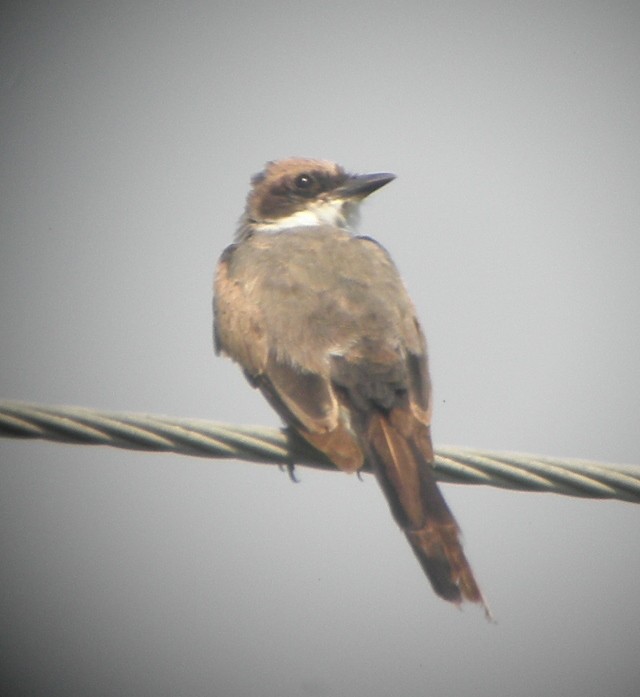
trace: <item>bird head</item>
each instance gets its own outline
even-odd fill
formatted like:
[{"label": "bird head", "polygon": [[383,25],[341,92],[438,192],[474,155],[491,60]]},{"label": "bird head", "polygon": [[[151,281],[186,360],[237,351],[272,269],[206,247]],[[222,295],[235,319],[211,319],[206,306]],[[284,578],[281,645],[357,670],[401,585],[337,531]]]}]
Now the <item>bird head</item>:
[{"label": "bird head", "polygon": [[268,162],[263,171],[253,177],[244,215],[240,222],[239,237],[256,232],[276,232],[295,227],[329,225],[347,229],[353,227],[357,219],[359,205],[368,195],[394,179],[395,175],[389,173],[351,174],[335,163],[329,161],[297,158]]}]

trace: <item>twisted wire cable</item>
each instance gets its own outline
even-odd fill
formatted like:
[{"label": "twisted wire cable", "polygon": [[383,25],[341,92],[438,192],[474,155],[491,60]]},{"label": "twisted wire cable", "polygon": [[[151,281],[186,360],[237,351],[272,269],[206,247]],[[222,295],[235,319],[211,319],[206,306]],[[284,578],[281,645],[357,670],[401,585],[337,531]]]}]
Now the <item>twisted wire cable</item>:
[{"label": "twisted wire cable", "polygon": [[[235,426],[197,419],[176,418],[157,415],[107,412],[78,407],[41,405],[10,401],[0,401],[0,437],[43,439],[67,443],[101,445],[134,450],[168,452],[211,458],[241,459],[255,462],[292,466],[296,463],[324,469],[337,470],[329,460],[288,429],[279,430],[262,427]],[[444,446],[436,449],[435,469],[437,478],[445,482],[488,485],[516,490],[552,492],[572,496],[619,500],[640,503],[640,466],[605,464],[573,459],[563,459],[513,453],[502,453]]]}]

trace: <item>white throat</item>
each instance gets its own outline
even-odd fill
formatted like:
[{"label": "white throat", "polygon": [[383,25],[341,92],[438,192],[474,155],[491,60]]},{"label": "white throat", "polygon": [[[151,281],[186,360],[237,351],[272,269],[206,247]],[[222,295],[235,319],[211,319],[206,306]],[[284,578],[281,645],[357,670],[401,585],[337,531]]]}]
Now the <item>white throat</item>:
[{"label": "white throat", "polygon": [[292,228],[306,226],[320,226],[327,225],[352,231],[358,223],[359,204],[351,200],[339,199],[330,199],[312,203],[306,208],[290,215],[273,221],[253,223],[251,227],[256,231],[263,232],[276,232]]}]

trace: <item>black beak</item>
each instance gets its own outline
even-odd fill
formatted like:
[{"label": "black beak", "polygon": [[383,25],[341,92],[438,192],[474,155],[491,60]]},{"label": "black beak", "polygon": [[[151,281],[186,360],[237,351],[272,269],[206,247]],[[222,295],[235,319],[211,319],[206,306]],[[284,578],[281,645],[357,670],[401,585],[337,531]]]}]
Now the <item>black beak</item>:
[{"label": "black beak", "polygon": [[344,185],[337,189],[336,194],[341,197],[346,199],[353,198],[364,198],[394,179],[396,175],[389,173],[374,173],[368,174],[350,175]]}]

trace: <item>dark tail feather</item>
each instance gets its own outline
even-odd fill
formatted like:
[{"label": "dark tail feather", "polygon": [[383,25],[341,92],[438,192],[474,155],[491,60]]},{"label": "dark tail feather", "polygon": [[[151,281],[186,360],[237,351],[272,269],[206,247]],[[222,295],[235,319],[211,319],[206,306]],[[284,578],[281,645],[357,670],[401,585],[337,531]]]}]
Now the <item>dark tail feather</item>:
[{"label": "dark tail feather", "polygon": [[433,454],[428,427],[414,420],[411,434],[405,435],[385,415],[380,413],[372,416],[369,425],[370,458],[377,478],[386,496],[395,519],[403,530],[417,558],[436,593],[446,600],[458,604],[465,600],[483,605],[487,618],[491,616],[463,550],[459,537],[459,528],[437,485],[432,467]]},{"label": "dark tail feather", "polygon": [[475,579],[472,569],[465,556],[459,536],[459,528],[437,485],[430,465],[421,468],[423,472],[422,482],[428,504],[425,510],[425,523],[420,529],[405,529],[406,536],[415,554],[437,593],[442,597],[457,604],[464,600],[480,604],[487,610],[485,601]]}]

